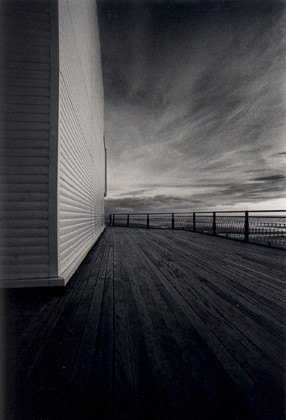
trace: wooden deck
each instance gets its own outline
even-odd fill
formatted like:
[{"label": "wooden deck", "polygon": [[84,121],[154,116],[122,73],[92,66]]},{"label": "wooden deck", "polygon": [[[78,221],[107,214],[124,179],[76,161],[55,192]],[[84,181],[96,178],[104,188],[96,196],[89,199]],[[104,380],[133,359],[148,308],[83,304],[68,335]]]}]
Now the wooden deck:
[{"label": "wooden deck", "polygon": [[64,290],[10,290],[6,292],[7,341],[6,345],[7,389],[6,420],[103,419],[147,420],[232,419],[284,419],[285,379],[285,253],[279,250],[183,231],[109,228],[91,251]]}]

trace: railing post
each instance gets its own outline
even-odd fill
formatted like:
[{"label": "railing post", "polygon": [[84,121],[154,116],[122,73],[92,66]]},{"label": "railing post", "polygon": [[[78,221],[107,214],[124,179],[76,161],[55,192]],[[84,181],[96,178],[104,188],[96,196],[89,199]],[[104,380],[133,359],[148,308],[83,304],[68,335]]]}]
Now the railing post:
[{"label": "railing post", "polygon": [[127,227],[129,227],[129,214],[127,214]]},{"label": "railing post", "polygon": [[197,213],[193,212],[193,230],[195,233],[196,229],[196,214]]},{"label": "railing post", "polygon": [[174,213],[172,213],[172,229],[175,229],[175,224]]},{"label": "railing post", "polygon": [[245,211],[245,218],[244,235],[244,240],[247,241],[249,240],[249,212],[247,211]]},{"label": "railing post", "polygon": [[110,214],[109,217],[109,224],[111,227],[112,223],[112,214]]},{"label": "railing post", "polygon": [[147,229],[149,229],[149,214],[147,214]]},{"label": "railing post", "polygon": [[213,233],[215,236],[216,232],[216,212],[213,212]]}]

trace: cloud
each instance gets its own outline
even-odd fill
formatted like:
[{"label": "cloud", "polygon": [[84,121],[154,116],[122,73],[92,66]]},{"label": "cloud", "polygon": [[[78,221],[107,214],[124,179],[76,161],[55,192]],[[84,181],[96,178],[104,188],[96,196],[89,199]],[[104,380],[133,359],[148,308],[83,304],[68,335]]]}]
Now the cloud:
[{"label": "cloud", "polygon": [[193,199],[160,194],[153,197],[135,198],[128,197],[124,198],[110,199],[106,200],[106,214],[117,212],[115,213],[137,213],[141,212],[145,213],[150,212],[150,208],[153,212],[170,212],[179,211],[183,208],[188,210],[185,211],[189,211],[190,207],[194,208],[193,206],[201,205],[202,201],[198,199],[193,198]]},{"label": "cloud", "polygon": [[[189,186],[183,185],[176,185],[175,188],[177,195],[167,194],[157,194],[153,196],[147,196],[142,193],[123,197],[115,198],[108,198],[106,201],[106,213],[115,213],[155,212],[159,211],[166,212],[194,211],[216,209],[224,210],[227,206],[241,211],[247,204],[247,208],[255,206],[253,205],[264,203],[264,208],[271,207],[271,203],[278,203],[281,208],[285,208],[285,201],[280,204],[279,201],[283,195],[285,188],[285,182],[286,177],[280,174],[276,174],[262,177],[251,178],[245,182],[236,181],[228,184],[216,182],[202,184],[200,188],[194,188],[194,185]],[[182,192],[182,188],[190,191],[190,193]]]},{"label": "cloud", "polygon": [[282,152],[275,153],[271,156],[280,156],[278,157],[282,156],[282,157],[286,155],[286,151],[284,151]]},{"label": "cloud", "polygon": [[284,175],[280,174],[274,174],[276,175],[272,175],[263,177],[252,178],[253,181],[270,181],[268,182],[277,181],[282,181],[286,180],[286,177]]},{"label": "cloud", "polygon": [[123,196],[124,198],[124,196],[133,197],[139,196],[151,190],[147,189],[140,189],[140,190],[124,192],[119,194],[119,196]]},{"label": "cloud", "polygon": [[[203,7],[187,7],[186,2],[171,2],[172,6],[168,7],[155,3],[133,3],[125,7],[116,2],[102,2],[100,11],[105,99],[105,126],[109,160],[108,165],[111,194],[107,205],[135,208],[150,206],[160,209],[166,205],[165,198],[169,197],[169,204],[184,208],[190,204],[188,194],[204,206],[219,204],[216,196],[234,203],[257,200],[272,200],[285,194],[274,182],[283,184],[277,176],[283,172],[282,159],[285,153],[285,70],[286,46],[284,20],[285,16],[285,3],[266,1],[255,2],[227,2],[227,8],[223,7],[226,2],[215,2],[219,7],[213,12],[206,12],[206,4],[211,8],[211,2],[202,2]],[[259,179],[259,172],[266,176]]]}]

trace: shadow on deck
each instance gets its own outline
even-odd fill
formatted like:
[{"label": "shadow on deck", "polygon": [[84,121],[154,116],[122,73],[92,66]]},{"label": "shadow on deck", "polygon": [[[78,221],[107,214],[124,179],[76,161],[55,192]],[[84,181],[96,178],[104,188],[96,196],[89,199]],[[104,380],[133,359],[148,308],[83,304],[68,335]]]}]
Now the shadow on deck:
[{"label": "shadow on deck", "polygon": [[284,419],[285,345],[284,327],[285,315],[285,255],[283,251],[230,241],[183,231],[152,231],[136,229],[108,228],[104,234],[85,259],[65,289],[33,290],[6,290],[6,307],[7,331],[6,354],[7,377],[6,418],[10,420],[55,419],[124,419],[128,420],[143,419],[173,420],[194,419]]}]

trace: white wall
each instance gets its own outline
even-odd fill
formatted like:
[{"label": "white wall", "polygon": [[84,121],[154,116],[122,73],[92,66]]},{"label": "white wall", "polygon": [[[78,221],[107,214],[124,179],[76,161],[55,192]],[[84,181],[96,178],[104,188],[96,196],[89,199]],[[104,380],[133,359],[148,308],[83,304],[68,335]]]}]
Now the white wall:
[{"label": "white wall", "polygon": [[6,37],[7,60],[5,82],[6,92],[3,123],[5,130],[1,140],[0,249],[0,287],[52,286],[65,284],[104,229],[104,154],[103,131],[103,95],[100,50],[95,0],[7,0]]},{"label": "white wall", "polygon": [[103,95],[100,50],[96,6],[95,0],[59,0],[59,147],[58,188],[59,264],[59,275],[65,279],[69,279],[87,252],[102,232],[104,228],[104,155],[103,130]]}]

